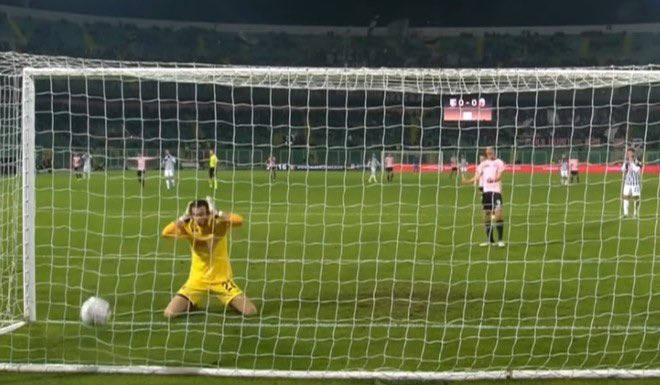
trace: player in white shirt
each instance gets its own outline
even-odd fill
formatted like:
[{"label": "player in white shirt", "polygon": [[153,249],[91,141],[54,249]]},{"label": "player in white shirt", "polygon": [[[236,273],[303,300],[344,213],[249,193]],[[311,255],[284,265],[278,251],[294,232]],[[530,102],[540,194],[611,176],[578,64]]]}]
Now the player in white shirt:
[{"label": "player in white shirt", "polygon": [[165,150],[165,155],[162,161],[163,169],[164,167],[164,176],[166,184],[166,187],[169,191],[170,187],[175,188],[175,170],[176,158],[170,154],[169,150]]},{"label": "player in white shirt", "polygon": [[[483,193],[483,180],[480,178],[479,177],[477,182],[478,186],[478,189],[480,193]],[[486,158],[484,155],[479,155],[479,162],[477,165],[482,163]],[[476,175],[476,171],[475,169],[475,173]]]},{"label": "player in white shirt", "polygon": [[86,153],[82,155],[83,163],[83,179],[90,179],[91,177],[91,162],[92,156],[88,153]]},{"label": "player in white shirt", "polygon": [[561,184],[564,185],[568,185],[569,177],[569,162],[567,157],[566,154],[563,154],[561,159],[560,160],[560,170]]},{"label": "player in white shirt", "polygon": [[633,200],[633,217],[638,217],[641,191],[641,179],[642,165],[636,158],[634,149],[628,149],[626,155],[626,160],[622,166],[622,170],[624,178],[623,195],[623,216],[627,217],[629,213],[630,198]]},{"label": "player in white shirt", "polygon": [[464,175],[467,173],[468,169],[468,163],[465,157],[466,156],[462,156],[460,160],[459,166],[459,170],[462,175]]},{"label": "player in white shirt", "polygon": [[375,154],[372,154],[372,158],[371,159],[368,163],[368,167],[370,168],[371,173],[368,182],[372,183],[376,183],[377,181],[376,174],[377,170],[380,165],[380,163],[377,158]]},{"label": "player in white shirt", "polygon": [[270,155],[267,159],[266,164],[266,168],[269,172],[271,181],[275,181],[276,180],[277,162],[276,157],[272,155]]},{"label": "player in white shirt", "polygon": [[[504,247],[503,234],[503,223],[501,185],[501,181],[505,168],[504,162],[495,156],[495,151],[493,147],[486,147],[486,157],[477,167],[475,174],[471,179],[462,181],[466,184],[481,182],[483,184],[482,201],[484,212],[484,220],[486,233],[488,241],[480,244],[480,246],[487,246],[496,244],[500,247]],[[493,220],[498,234],[498,240],[495,244],[493,233]]]}]

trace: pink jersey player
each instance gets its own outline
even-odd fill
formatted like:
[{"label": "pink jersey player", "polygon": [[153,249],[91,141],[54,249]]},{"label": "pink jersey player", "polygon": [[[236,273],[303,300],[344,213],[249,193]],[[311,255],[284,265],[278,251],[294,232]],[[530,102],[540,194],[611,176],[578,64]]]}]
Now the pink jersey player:
[{"label": "pink jersey player", "polygon": [[77,154],[73,156],[72,160],[73,168],[77,170],[78,169],[82,166],[82,157],[79,155]]},{"label": "pink jersey player", "polygon": [[142,155],[141,155],[137,157],[127,158],[129,159],[136,160],[137,162],[137,173],[138,181],[143,188],[145,184],[146,170],[147,160],[157,159],[154,157],[146,157]]},{"label": "pink jersey player", "polygon": [[503,160],[497,159],[486,159],[477,166],[477,172],[480,177],[480,184],[483,188],[483,192],[492,192],[501,193],[501,181],[498,177],[500,177],[505,168]]},{"label": "pink jersey player", "polygon": [[384,166],[386,173],[386,178],[387,182],[391,182],[393,181],[394,173],[393,174],[394,166],[394,158],[391,154],[387,154],[384,159]]},{"label": "pink jersey player", "polygon": [[[501,180],[505,169],[504,162],[496,157],[494,147],[487,147],[485,153],[485,157],[479,164],[473,178],[463,181],[464,184],[473,184],[479,182],[483,187],[482,198],[482,202],[484,213],[484,225],[487,238],[485,242],[480,243],[480,246],[485,246],[496,245],[499,247],[506,247],[503,240],[504,228],[503,208],[502,186]],[[497,243],[495,240],[493,229],[497,229]]]}]

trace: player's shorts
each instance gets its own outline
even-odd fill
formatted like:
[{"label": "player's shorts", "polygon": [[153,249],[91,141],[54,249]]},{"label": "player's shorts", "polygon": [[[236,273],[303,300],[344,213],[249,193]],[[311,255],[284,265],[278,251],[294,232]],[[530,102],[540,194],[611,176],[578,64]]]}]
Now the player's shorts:
[{"label": "player's shorts", "polygon": [[79,166],[74,166],[74,171],[79,172],[81,167]]},{"label": "player's shorts", "polygon": [[458,171],[458,167],[451,167],[451,171],[454,172]]},{"label": "player's shorts", "polygon": [[388,173],[393,171],[393,167],[386,167],[385,169]]},{"label": "player's shorts", "polygon": [[145,175],[145,171],[143,170],[138,170],[137,173],[138,178],[142,179]]},{"label": "player's shorts", "polygon": [[209,178],[215,178],[215,167],[210,167],[209,170]]},{"label": "player's shorts", "polygon": [[212,284],[203,283],[196,279],[189,279],[177,292],[177,294],[186,298],[194,305],[198,305],[202,298],[207,295],[213,295],[225,306],[229,305],[232,300],[243,292],[232,279]]},{"label": "player's shorts", "polygon": [[563,178],[567,178],[569,174],[568,171],[569,170],[561,170],[560,172],[560,176]]},{"label": "player's shorts", "polygon": [[630,196],[639,197],[641,192],[641,186],[637,185],[638,186],[633,185],[629,185],[625,184],[623,190],[623,195],[626,196]]},{"label": "player's shorts", "polygon": [[570,175],[574,175],[572,176],[578,175],[578,171],[576,170],[572,170],[571,172],[570,170]]},{"label": "player's shorts", "polygon": [[170,169],[165,169],[164,172],[164,177],[169,178],[170,178],[174,177],[174,170]]},{"label": "player's shorts", "polygon": [[501,193],[495,192],[482,192],[482,199],[483,209],[488,211],[497,210],[502,208],[502,198]]}]

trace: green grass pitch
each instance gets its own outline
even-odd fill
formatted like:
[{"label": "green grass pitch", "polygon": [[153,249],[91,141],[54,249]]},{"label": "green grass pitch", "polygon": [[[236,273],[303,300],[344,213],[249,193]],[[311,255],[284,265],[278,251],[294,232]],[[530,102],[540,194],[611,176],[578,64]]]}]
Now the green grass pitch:
[{"label": "green grass pitch", "polygon": [[[133,172],[94,173],[91,181],[77,181],[67,173],[40,174],[37,179],[37,322],[0,338],[0,362],[187,366],[192,367],[303,370],[377,370],[438,371],[503,369],[660,368],[660,264],[657,260],[659,176],[644,175],[641,219],[620,219],[620,175],[585,175],[579,185],[560,186],[557,175],[508,174],[504,182],[505,248],[479,248],[485,237],[478,198],[472,186],[459,187],[445,174],[397,174],[394,183],[366,184],[368,175],[357,172],[279,172],[277,181],[271,184],[265,171],[224,171],[219,174],[219,190],[210,190],[204,173],[179,172],[177,188],[168,191],[155,171],[150,172],[145,190],[140,189]],[[244,319],[210,300],[207,310],[166,323],[161,312],[188,275],[189,255],[187,243],[160,238],[161,228],[182,213],[188,200],[214,194],[218,208],[243,214],[247,224],[231,231],[230,251],[235,279],[261,310],[258,317]],[[93,294],[111,301],[114,313],[110,326],[86,328],[78,323],[80,303]]]}]

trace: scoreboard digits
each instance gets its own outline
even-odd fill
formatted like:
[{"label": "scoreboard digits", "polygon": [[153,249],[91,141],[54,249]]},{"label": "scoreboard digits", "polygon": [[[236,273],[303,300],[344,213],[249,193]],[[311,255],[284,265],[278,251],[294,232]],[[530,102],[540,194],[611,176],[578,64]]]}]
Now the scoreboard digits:
[{"label": "scoreboard digits", "polygon": [[444,98],[443,105],[443,121],[492,121],[492,101],[489,95],[461,95],[459,96],[451,96]]}]

